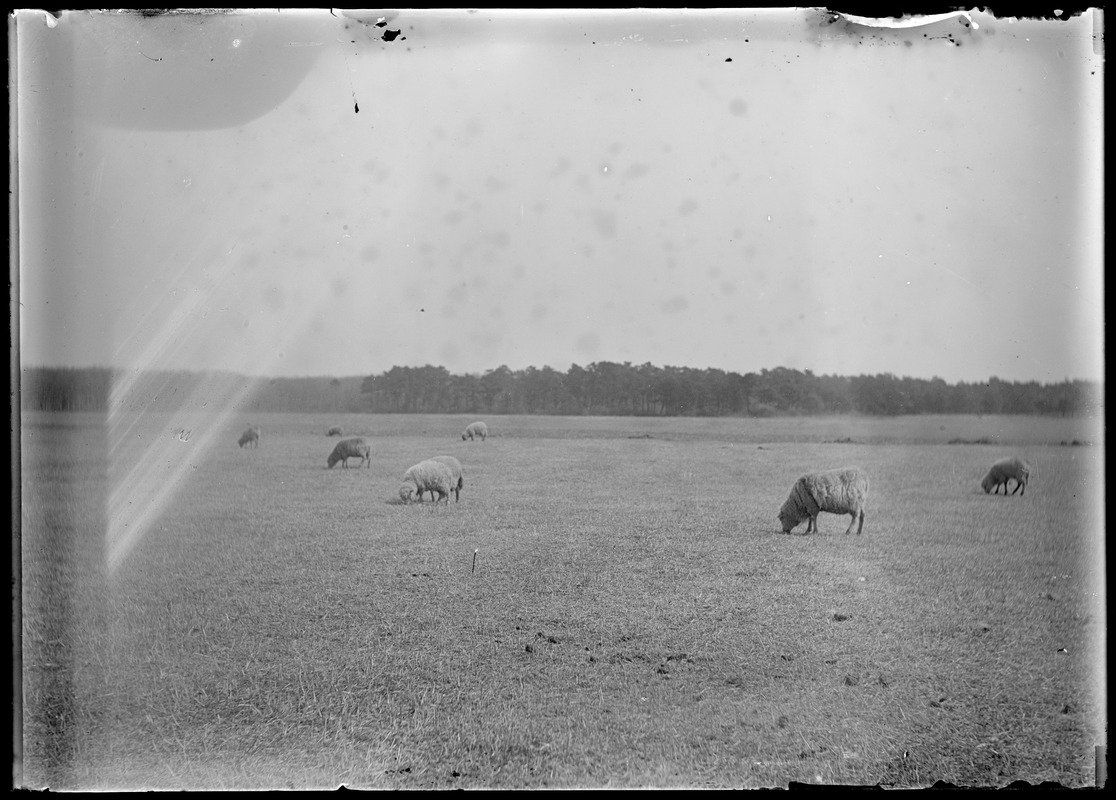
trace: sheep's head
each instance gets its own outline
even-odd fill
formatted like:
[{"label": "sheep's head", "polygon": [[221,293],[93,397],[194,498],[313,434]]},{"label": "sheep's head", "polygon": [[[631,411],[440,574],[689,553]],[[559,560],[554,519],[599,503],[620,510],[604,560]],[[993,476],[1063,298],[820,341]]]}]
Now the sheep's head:
[{"label": "sheep's head", "polygon": [[798,514],[795,510],[786,505],[779,510],[778,518],[784,533],[789,533],[809,515]]},{"label": "sheep's head", "polygon": [[412,483],[404,483],[399,489],[399,497],[404,504],[409,504],[414,501],[416,488]]},{"label": "sheep's head", "polygon": [[335,453],[331,453],[327,460],[327,465],[331,470],[340,459],[340,457]]},{"label": "sheep's head", "polygon": [[995,482],[990,474],[985,476],[981,483],[982,488],[986,494],[990,492]]}]

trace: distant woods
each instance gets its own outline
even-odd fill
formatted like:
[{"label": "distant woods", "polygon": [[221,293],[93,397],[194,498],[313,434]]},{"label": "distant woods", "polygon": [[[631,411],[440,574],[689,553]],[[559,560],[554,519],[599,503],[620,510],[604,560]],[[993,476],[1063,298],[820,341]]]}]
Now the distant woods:
[{"label": "distant woods", "polygon": [[[851,414],[886,416],[905,414],[1028,414],[1066,416],[1099,413],[1104,402],[1100,383],[1078,380],[1049,384],[1010,382],[993,377],[986,382],[949,384],[940,378],[921,379],[882,374],[850,377],[823,375],[781,367],[743,374],[710,369],[598,362],[560,372],[548,367],[513,370],[504,365],[480,375],[455,375],[440,367],[396,367],[375,376],[339,378],[255,378],[226,373],[161,372],[144,374],[122,402],[157,409],[162,405],[171,410],[188,397],[202,404],[214,383],[247,389],[244,412],[430,413],[664,416],[773,416]],[[108,411],[114,377],[132,374],[101,368],[39,368],[21,370],[20,401],[23,410]]]},{"label": "distant woods", "polygon": [[1071,415],[1094,412],[1101,401],[1099,385],[1081,380],[1047,385],[1006,382],[993,377],[986,383],[947,384],[943,379],[900,378],[890,374],[851,377],[825,376],[781,367],[743,375],[720,370],[597,362],[584,367],[573,365],[564,373],[545,367],[514,371],[503,365],[482,375],[452,375],[442,367],[399,367],[365,378],[360,391],[369,397],[368,409],[378,412],[668,416],[768,416],[838,414],[893,415],[908,414],[1014,414]]}]

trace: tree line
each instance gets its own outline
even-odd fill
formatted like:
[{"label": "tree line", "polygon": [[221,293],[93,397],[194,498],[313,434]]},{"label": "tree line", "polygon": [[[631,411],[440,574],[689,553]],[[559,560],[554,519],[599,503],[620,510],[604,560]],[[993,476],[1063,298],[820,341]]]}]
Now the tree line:
[{"label": "tree line", "polygon": [[370,409],[377,412],[675,416],[760,416],[838,414],[892,415],[911,414],[1015,414],[1070,415],[1092,413],[1101,403],[1099,384],[1079,380],[1048,384],[1004,381],[994,377],[983,383],[947,383],[939,378],[923,379],[882,374],[853,376],[822,375],[783,367],[743,374],[721,370],[596,361],[584,367],[574,364],[565,373],[546,367],[513,371],[504,365],[481,375],[453,375],[440,366],[398,367],[364,379],[361,391],[368,396]]},{"label": "tree line", "polygon": [[[782,367],[741,374],[717,369],[596,362],[583,367],[575,364],[563,373],[548,367],[513,370],[504,365],[481,374],[454,375],[441,366],[398,367],[365,377],[256,378],[227,373],[147,372],[128,394],[132,401],[156,409],[202,391],[215,380],[244,388],[245,411],[272,412],[526,414],[672,416],[725,416],[965,414],[1094,415],[1104,408],[1101,383],[1071,379],[1057,383],[1011,382],[992,377],[986,382],[950,384],[939,378],[925,379],[884,374],[852,376],[823,375]],[[115,383],[132,374],[105,368],[62,368],[32,367],[20,373],[20,405],[23,410],[107,411]]]},{"label": "tree line", "polygon": [[362,377],[334,378],[262,378],[224,372],[152,371],[140,373],[98,367],[77,368],[32,367],[21,369],[19,389],[21,410],[106,412],[110,409],[135,412],[143,409],[172,411],[192,402],[198,405],[220,398],[244,396],[241,410],[247,412],[350,412],[367,411],[367,400],[360,392]]}]

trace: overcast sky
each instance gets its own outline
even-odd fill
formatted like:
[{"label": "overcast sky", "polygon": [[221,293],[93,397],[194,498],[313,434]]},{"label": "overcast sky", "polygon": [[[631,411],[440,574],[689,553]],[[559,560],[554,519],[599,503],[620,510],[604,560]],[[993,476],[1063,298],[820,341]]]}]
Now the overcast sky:
[{"label": "overcast sky", "polygon": [[400,366],[441,365],[454,373],[619,361],[749,372],[782,366],[840,375],[890,373],[951,381],[1103,379],[1102,188],[1102,58],[1095,53],[1093,14],[1062,21],[1010,21],[974,11],[921,27],[872,28],[815,11],[400,12],[387,19],[320,11],[157,17],[79,12],[18,14],[19,336],[22,364],[228,370],[258,375],[364,376]]}]

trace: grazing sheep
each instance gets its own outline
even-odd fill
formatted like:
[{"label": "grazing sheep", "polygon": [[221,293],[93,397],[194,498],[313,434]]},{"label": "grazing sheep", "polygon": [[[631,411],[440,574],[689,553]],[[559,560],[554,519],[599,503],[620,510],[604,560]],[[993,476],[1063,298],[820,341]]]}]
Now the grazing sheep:
[{"label": "grazing sheep", "polygon": [[327,432],[327,436],[343,436],[343,430],[341,426],[334,426],[329,428]]},{"label": "grazing sheep", "polygon": [[985,493],[993,492],[998,493],[998,489],[1002,485],[1006,497],[1009,482],[1014,479],[1016,483],[1015,489],[1011,492],[1012,496],[1018,491],[1021,496],[1025,493],[1025,489],[1029,476],[1030,469],[1027,463],[1016,457],[1007,457],[994,463],[985,477],[981,480],[981,485]]},{"label": "grazing sheep", "polygon": [[857,535],[861,533],[863,527],[865,507],[870,483],[865,472],[856,466],[807,474],[797,480],[778,514],[784,533],[789,533],[804,520],[810,519],[805,533],[818,532],[817,518],[820,512],[853,515],[846,533],[850,533],[859,520]]},{"label": "grazing sheep", "polygon": [[480,421],[469,424],[462,433],[462,440],[472,440],[478,438],[483,441],[487,438],[488,432],[486,423]]},{"label": "grazing sheep", "polygon": [[370,468],[370,459],[371,445],[365,438],[359,437],[339,440],[327,460],[328,467],[332,469],[338,461],[342,462],[343,468],[347,468],[347,459],[351,457],[359,457],[361,461],[357,468],[364,465]]},{"label": "grazing sheep", "polygon": [[258,447],[259,440],[261,432],[259,427],[253,425],[242,433],[238,441],[238,445],[242,448],[246,446]]},{"label": "grazing sheep", "polygon": [[448,504],[450,494],[457,482],[451,466],[429,458],[411,467],[405,472],[399,494],[404,503],[409,503],[416,499],[421,502],[424,492],[430,491],[436,503],[444,500]]},{"label": "grazing sheep", "polygon": [[454,480],[451,484],[451,489],[455,497],[455,502],[459,502],[459,498],[460,490],[464,487],[463,470],[462,466],[459,460],[450,456],[435,456],[432,460],[440,462],[450,467]]}]

